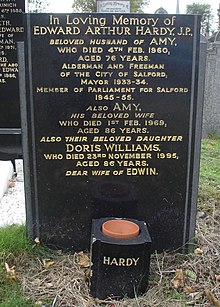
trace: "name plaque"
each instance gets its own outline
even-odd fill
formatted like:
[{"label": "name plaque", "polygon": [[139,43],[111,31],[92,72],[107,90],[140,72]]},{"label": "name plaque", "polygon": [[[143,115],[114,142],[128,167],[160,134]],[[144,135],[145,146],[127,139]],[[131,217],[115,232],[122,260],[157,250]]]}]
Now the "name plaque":
[{"label": "name plaque", "polygon": [[[92,14],[31,14],[26,17],[27,36],[26,41],[26,76],[24,64],[21,73],[21,83],[24,141],[26,162],[27,220],[29,235],[39,237],[46,243],[75,250],[89,248],[91,220],[105,217],[134,218],[148,223],[153,249],[175,249],[185,244],[194,236],[196,203],[195,194],[197,190],[198,164],[195,153],[195,138],[199,137],[201,131],[196,129],[196,119],[202,116],[197,111],[197,92],[199,37],[199,17],[190,15]],[[21,48],[20,52],[21,62],[23,54]]]},{"label": "name plaque", "polygon": [[109,0],[97,0],[97,12],[100,13],[130,13],[130,1],[124,0],[113,1]]}]

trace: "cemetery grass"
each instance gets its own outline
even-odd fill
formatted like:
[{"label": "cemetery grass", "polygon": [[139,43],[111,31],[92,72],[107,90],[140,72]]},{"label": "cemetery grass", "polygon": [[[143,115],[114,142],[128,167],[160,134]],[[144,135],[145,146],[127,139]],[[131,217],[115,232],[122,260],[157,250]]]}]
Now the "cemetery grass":
[{"label": "cemetery grass", "polygon": [[131,307],[158,306],[170,307],[195,306],[219,306],[220,294],[220,168],[219,164],[220,156],[220,140],[203,140],[202,147],[197,224],[195,243],[192,247],[192,253],[187,255],[176,252],[165,252],[161,254],[156,253],[152,256],[150,282],[149,291],[144,295],[134,299],[125,299],[119,302],[111,300],[101,301],[90,298],[88,288],[89,264],[89,258],[86,253],[70,254],[62,253],[62,251],[53,251],[41,246],[38,241],[34,243],[26,241],[24,226],[11,226],[0,230],[0,307],[60,306],[90,307],[94,306],[117,307],[127,306]]}]

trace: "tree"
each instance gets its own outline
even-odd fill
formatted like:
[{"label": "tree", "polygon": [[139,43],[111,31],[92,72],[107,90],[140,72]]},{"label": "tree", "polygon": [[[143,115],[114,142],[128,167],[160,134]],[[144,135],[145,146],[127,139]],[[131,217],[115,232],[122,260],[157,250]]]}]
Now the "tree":
[{"label": "tree", "polygon": [[207,4],[198,3],[194,3],[190,5],[187,5],[186,12],[188,14],[199,14],[202,16],[201,23],[201,31],[204,35],[209,36],[209,32],[210,33],[213,20],[214,16],[212,12],[211,5]]},{"label": "tree", "polygon": [[49,0],[28,0],[28,11],[32,13],[36,13],[47,12],[47,8],[49,4],[48,1]]},{"label": "tree", "polygon": [[[76,12],[96,12],[97,10],[96,0],[74,0],[72,7],[75,13]],[[149,0],[130,0],[131,6],[131,13],[141,13],[142,11],[143,6],[147,5],[149,2]]]},{"label": "tree", "polygon": [[143,13],[143,10],[142,10],[144,6],[148,4],[151,1],[149,0],[130,0],[131,9],[131,13]]}]

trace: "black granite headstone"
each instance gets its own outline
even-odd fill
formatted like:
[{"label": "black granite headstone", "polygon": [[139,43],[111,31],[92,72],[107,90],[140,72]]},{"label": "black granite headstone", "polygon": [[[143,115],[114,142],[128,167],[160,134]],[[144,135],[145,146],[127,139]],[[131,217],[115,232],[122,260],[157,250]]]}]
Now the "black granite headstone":
[{"label": "black granite headstone", "polygon": [[[187,15],[59,14],[27,14],[27,30],[25,60],[21,74],[21,85],[26,178],[27,220],[29,236],[39,237],[48,244],[75,250],[89,248],[91,223],[92,219],[110,216],[143,220],[148,223],[153,249],[176,249],[186,244],[194,235],[194,229],[198,175],[198,155],[195,156],[195,139],[200,138],[201,130],[196,128],[196,119],[201,118],[201,114],[197,112],[197,91],[199,42],[199,17]],[[23,55],[21,47],[20,54],[21,64]]]},{"label": "black granite headstone", "polygon": [[11,159],[22,154],[21,143],[21,129],[19,95],[18,67],[18,63],[16,45],[17,41],[23,40],[24,30],[22,16],[22,12],[25,12],[25,0],[0,0],[0,159]]}]

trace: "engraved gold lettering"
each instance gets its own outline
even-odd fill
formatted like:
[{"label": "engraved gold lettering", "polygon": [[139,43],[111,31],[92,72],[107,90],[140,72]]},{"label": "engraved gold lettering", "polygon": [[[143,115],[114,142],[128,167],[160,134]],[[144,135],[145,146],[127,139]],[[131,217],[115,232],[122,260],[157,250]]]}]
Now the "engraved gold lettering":
[{"label": "engraved gold lettering", "polygon": [[44,158],[47,160],[62,160],[63,158],[63,154],[51,153],[52,154],[47,153],[49,154],[44,154]]},{"label": "engraved gold lettering", "polygon": [[89,34],[94,35],[129,35],[130,37],[131,33],[131,29],[128,27],[114,27],[114,26],[94,27],[88,26],[85,32],[85,35]]},{"label": "engraved gold lettering", "polygon": [[117,265],[121,266],[125,266],[125,264],[126,260],[123,258],[119,258],[119,264]]},{"label": "engraved gold lettering", "polygon": [[87,61],[85,62],[89,61],[87,62],[91,61],[96,62],[102,61],[100,60],[102,59],[100,55],[81,55],[80,57],[79,55],[78,61]]},{"label": "engraved gold lettering", "polygon": [[74,170],[73,171],[71,170],[67,170],[65,174],[66,177],[73,176],[88,176],[88,171],[84,170],[76,170],[78,171]]},{"label": "engraved gold lettering", "polygon": [[80,82],[81,85],[108,85],[109,83],[109,81],[107,80],[101,80],[103,79],[99,80],[101,79],[96,80],[86,79],[81,79]]},{"label": "engraved gold lettering", "polygon": [[187,88],[171,88],[157,87],[157,93],[188,93],[189,91],[189,89]]},{"label": "engraved gold lettering", "polygon": [[138,61],[136,62],[145,61],[149,61],[149,56],[147,55],[137,55],[139,56],[133,55],[120,55],[121,60],[127,62],[133,62]]},{"label": "engraved gold lettering", "polygon": [[92,175],[95,176],[109,176],[110,174],[110,170],[92,170]]},{"label": "engraved gold lettering", "polygon": [[79,144],[75,145],[71,144],[66,144],[66,151],[67,153],[74,152],[100,152],[101,150],[101,145],[97,144],[82,144],[84,145]]},{"label": "engraved gold lettering", "polygon": [[110,265],[110,257],[108,257],[104,256],[103,259],[103,264]]},{"label": "engraved gold lettering", "polygon": [[60,137],[50,136],[52,137],[42,137],[40,140],[40,142],[46,142],[44,143],[53,142],[51,143],[57,142],[61,142],[62,140],[62,138]]},{"label": "engraved gold lettering", "polygon": [[48,35],[79,35],[81,31],[80,28],[76,27],[70,27],[52,26],[39,26],[37,25],[33,27],[33,34],[37,36],[39,35],[43,36],[44,35],[50,34]]},{"label": "engraved gold lettering", "polygon": [[73,17],[72,19],[70,15],[66,15],[66,24],[69,25],[81,25],[79,24],[88,25],[100,25],[102,27],[106,25],[106,18],[104,17],[95,17],[91,15],[84,17]]},{"label": "engraved gold lettering", "polygon": [[66,136],[65,139],[66,142],[88,142],[88,137],[86,136]]},{"label": "engraved gold lettering", "polygon": [[171,28],[167,27],[159,27],[161,28],[153,27],[154,28],[150,27],[138,26],[136,28],[135,34],[138,35],[144,35],[142,36],[149,35],[161,35],[159,36],[165,35],[169,35],[173,36],[174,35],[175,27]]},{"label": "engraved gold lettering", "polygon": [[71,69],[73,70],[78,69],[82,70],[86,69],[84,70],[90,69],[94,70],[103,69],[103,64],[96,63],[90,64],[86,64],[88,63],[84,64],[78,63],[79,64],[71,63],[73,64],[65,63],[62,66],[62,70],[67,69]]},{"label": "engraved gold lettering", "polygon": [[127,45],[128,41],[125,39],[90,39],[90,45]]},{"label": "engraved gold lettering", "polygon": [[156,152],[160,150],[159,145],[160,144],[113,144],[107,144],[105,143],[103,144],[106,150],[110,152],[130,152],[135,151],[145,152],[152,151]]},{"label": "engraved gold lettering", "polygon": [[87,89],[88,93],[134,93],[135,91],[135,87],[130,88],[124,87],[119,87],[109,88],[103,87],[101,88],[97,87],[88,87]]},{"label": "engraved gold lettering", "polygon": [[100,165],[99,161],[77,161],[76,166],[77,167],[94,167],[92,166],[98,167]]},{"label": "engraved gold lettering", "polygon": [[124,15],[118,16],[113,15],[112,17],[112,21],[113,25],[150,25],[154,27],[157,23],[159,19],[160,18],[147,18],[129,17],[124,17]]},{"label": "engraved gold lettering", "polygon": [[175,36],[174,38],[167,37],[163,38],[159,37],[160,38],[153,37],[149,44],[150,45],[154,44],[157,45],[174,45],[174,43],[176,40]]},{"label": "engraved gold lettering", "polygon": [[66,87],[60,87],[62,88],[57,87],[53,88],[55,87],[47,88],[49,87],[37,87],[36,90],[37,93],[68,93],[69,91],[70,90]]},{"label": "engraved gold lettering", "polygon": [[112,258],[107,256],[103,256],[103,261],[101,262],[105,265],[113,266],[137,266],[140,259],[139,257],[137,258],[129,258],[131,257],[125,258],[121,258],[123,257],[118,258],[114,257]]},{"label": "engraved gold lettering", "polygon": [[145,70],[150,69],[159,69],[157,70],[165,69],[165,64],[153,64],[137,63],[129,63],[129,69],[143,69],[143,70],[147,69]]},{"label": "engraved gold lettering", "polygon": [[126,170],[126,174],[129,176],[138,176],[136,175],[141,176],[145,175],[148,176],[154,176],[158,175],[157,170],[156,168],[150,168],[146,167],[144,168],[127,168]]}]

